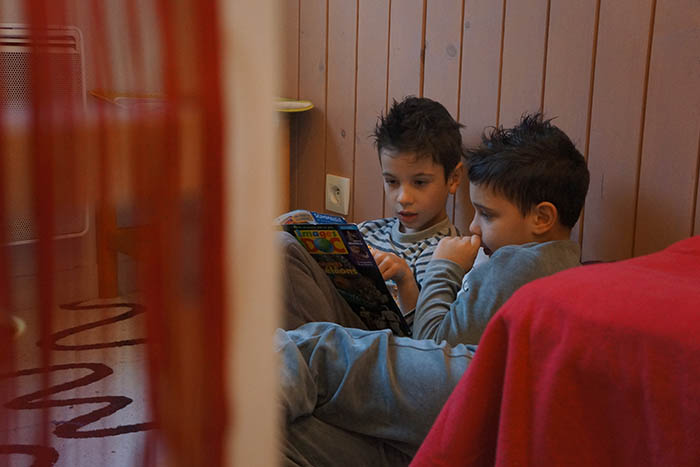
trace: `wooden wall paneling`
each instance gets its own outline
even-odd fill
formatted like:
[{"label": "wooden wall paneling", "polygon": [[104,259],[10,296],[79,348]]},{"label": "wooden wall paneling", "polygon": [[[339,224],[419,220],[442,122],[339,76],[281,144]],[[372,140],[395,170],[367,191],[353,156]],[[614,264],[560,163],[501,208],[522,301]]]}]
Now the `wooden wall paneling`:
[{"label": "wooden wall paneling", "polygon": [[[280,78],[278,82],[279,89],[275,94],[281,97],[297,99],[299,90],[299,0],[291,0],[281,2],[278,19],[280,31],[279,39],[281,43],[279,47],[281,60],[280,65]],[[280,132],[281,157],[287,156],[287,161],[282,161],[281,178],[282,187],[281,192],[281,211],[289,209],[296,204],[296,188],[297,184],[295,179],[298,156],[297,118],[290,114],[278,114]]]},{"label": "wooden wall paneling", "polygon": [[550,118],[555,117],[554,124],[567,133],[580,151],[584,153],[587,137],[587,122],[589,114],[589,103],[591,83],[591,68],[593,57],[595,28],[596,0],[587,0],[583,2],[575,2],[565,5],[560,2],[552,2],[550,13],[547,59],[544,92],[544,104],[543,109],[546,117]]},{"label": "wooden wall paneling", "polygon": [[596,60],[591,116],[588,164],[592,176],[585,209],[582,250],[583,260],[614,260],[627,258],[632,255],[642,115],[650,22],[652,14],[652,0],[620,0],[601,2],[598,33]]},{"label": "wooden wall paneling", "polygon": [[[284,193],[281,193],[281,197],[282,209],[286,209],[283,202],[288,202],[288,209],[295,209],[299,208],[299,179],[299,148],[300,120],[307,118],[302,114],[295,116],[278,116],[288,120],[289,140],[289,161],[288,172],[289,180],[288,185],[289,189],[287,199],[285,200]],[[284,144],[283,140],[285,131],[284,127],[281,127],[280,136],[280,145]],[[283,154],[285,150],[281,149],[279,153]],[[306,124],[302,120],[301,124]],[[284,122],[280,122],[281,126]]]},{"label": "wooden wall paneling", "polygon": [[[394,99],[398,101],[409,95],[421,96],[423,50],[424,16],[424,3],[428,0],[398,0],[390,3],[390,23],[388,89],[388,106],[390,107]],[[394,206],[385,201],[384,216],[392,216],[394,212]]]},{"label": "wooden wall paneling", "polygon": [[[460,55],[462,32],[462,17],[464,0],[446,0],[438,3],[434,2],[427,2],[423,82],[423,95],[439,102],[444,105],[451,115],[458,121],[460,70]],[[447,211],[450,218],[454,220],[454,197],[450,197],[447,202]]]},{"label": "wooden wall paneling", "polygon": [[[355,87],[357,12],[357,5],[356,1],[338,0],[329,0],[328,50],[327,128],[326,139],[326,173],[351,178],[353,177],[354,161]],[[352,204],[350,206],[347,217],[352,217]],[[351,185],[355,182],[351,179]]]},{"label": "wooden wall paneling", "polygon": [[443,104],[454,118],[458,117],[460,67],[461,27],[463,0],[448,0],[438,3],[428,1],[426,14],[425,55],[423,96],[428,97]]},{"label": "wooden wall paneling", "polygon": [[[553,123],[569,136],[582,154],[586,154],[588,133],[588,119],[590,111],[590,99],[592,79],[592,65],[594,58],[595,44],[597,0],[570,3],[552,2],[550,10],[544,93],[543,100],[543,112],[547,118],[555,118]],[[572,239],[579,241],[580,222],[572,229]]]},{"label": "wooden wall paneling", "polygon": [[700,127],[700,3],[696,0],[657,0],[653,32],[644,127],[634,248],[633,254],[637,256],[654,252],[691,235],[694,227],[694,214],[696,197],[698,153],[698,131]]},{"label": "wooden wall paneling", "polygon": [[378,116],[385,111],[387,92],[387,66],[389,30],[389,0],[359,0],[358,5],[357,59],[354,179],[351,187],[353,192],[352,201],[353,222],[383,217],[383,180],[376,150],[371,137]]},{"label": "wooden wall paneling", "polygon": [[327,43],[327,0],[304,0],[300,5],[299,99],[309,99],[314,105],[313,109],[298,115],[297,136],[297,145],[298,151],[296,163],[291,167],[296,171],[292,176],[296,181],[296,199],[292,198],[293,207],[323,212],[325,205],[325,151],[326,105]]},{"label": "wooden wall paneling", "polygon": [[388,80],[388,101],[389,107],[393,99],[399,101],[409,95],[420,95],[422,51],[423,41],[423,12],[424,0],[403,0],[391,2],[389,67]]},{"label": "wooden wall paneling", "polygon": [[[460,85],[459,120],[465,127],[462,132],[464,145],[469,146],[480,144],[480,137],[485,127],[497,125],[501,48],[504,8],[503,0],[465,0],[463,27],[464,31],[462,43],[462,65]],[[467,234],[474,212],[469,196],[468,182],[465,176],[456,196],[454,222],[462,234]]]},{"label": "wooden wall paneling", "polygon": [[543,82],[547,25],[548,0],[524,0],[506,2],[500,102],[499,123],[506,127],[517,125],[522,113],[540,111]]},{"label": "wooden wall paneling", "polygon": [[299,57],[299,0],[286,0],[280,3],[280,13],[278,19],[280,24],[281,54],[280,95],[281,97],[298,99]]}]

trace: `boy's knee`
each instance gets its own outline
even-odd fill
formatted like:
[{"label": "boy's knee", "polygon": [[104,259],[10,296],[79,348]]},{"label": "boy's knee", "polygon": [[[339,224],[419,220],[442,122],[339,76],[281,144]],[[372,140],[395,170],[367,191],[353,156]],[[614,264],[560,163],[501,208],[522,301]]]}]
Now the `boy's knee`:
[{"label": "boy's knee", "polygon": [[280,231],[278,232],[277,233],[277,240],[279,244],[285,247],[288,245],[295,244],[293,243],[298,243],[293,235],[292,235],[288,232],[284,231]]}]

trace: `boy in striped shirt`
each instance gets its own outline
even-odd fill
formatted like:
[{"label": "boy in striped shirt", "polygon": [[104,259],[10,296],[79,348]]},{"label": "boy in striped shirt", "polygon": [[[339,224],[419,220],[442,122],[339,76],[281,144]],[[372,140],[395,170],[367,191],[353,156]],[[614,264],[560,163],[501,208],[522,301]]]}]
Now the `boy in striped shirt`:
[{"label": "boy in striped shirt", "polygon": [[[440,103],[429,99],[410,96],[400,102],[395,101],[387,114],[379,118],[373,134],[380,161],[386,197],[393,216],[364,222],[358,225],[371,250],[385,280],[395,283],[398,304],[410,325],[424,271],[439,241],[445,237],[459,235],[459,231],[450,221],[446,208],[449,195],[455,194],[460,184],[463,171],[462,157],[464,153],[459,124]],[[352,327],[363,327],[336,292],[324,274],[316,269],[313,259],[289,237],[285,241],[288,283],[287,298],[287,330],[309,321],[330,321]]]},{"label": "boy in striped shirt", "polygon": [[439,103],[427,98],[408,97],[399,103],[395,101],[387,115],[380,117],[374,131],[374,138],[380,161],[386,198],[391,209],[391,217],[363,222],[358,226],[366,241],[374,250],[375,259],[385,279],[394,282],[397,287],[399,305],[405,315],[414,310],[424,270],[441,238],[459,235],[458,229],[451,223],[446,210],[448,195],[456,193],[462,176],[463,166],[461,159],[464,154],[460,130],[462,126],[452,118],[447,110]]}]

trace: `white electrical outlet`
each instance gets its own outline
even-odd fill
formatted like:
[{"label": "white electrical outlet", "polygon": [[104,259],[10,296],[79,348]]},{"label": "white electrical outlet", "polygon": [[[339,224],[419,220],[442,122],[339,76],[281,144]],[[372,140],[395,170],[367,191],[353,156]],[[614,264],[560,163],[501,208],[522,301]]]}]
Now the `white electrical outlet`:
[{"label": "white electrical outlet", "polygon": [[325,206],[326,210],[346,215],[348,214],[350,193],[350,179],[329,174],[326,174],[326,189]]}]

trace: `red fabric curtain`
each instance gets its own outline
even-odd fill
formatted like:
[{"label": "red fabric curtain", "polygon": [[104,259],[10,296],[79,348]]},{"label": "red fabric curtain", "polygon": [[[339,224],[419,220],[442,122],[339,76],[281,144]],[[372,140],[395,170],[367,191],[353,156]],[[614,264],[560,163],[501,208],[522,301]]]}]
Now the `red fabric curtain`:
[{"label": "red fabric curtain", "polygon": [[[0,245],[0,405],[0,465],[8,465],[14,454],[32,455],[36,465],[49,465],[81,448],[65,439],[110,438],[141,432],[144,440],[122,465],[222,465],[223,439],[228,425],[223,354],[225,321],[223,247],[225,213],[223,191],[220,32],[218,2],[151,0],[100,1],[32,0],[27,2],[3,41],[3,60],[15,60],[12,50],[21,35],[26,68],[1,74],[0,167]],[[143,420],[121,420],[114,408],[124,403],[119,394],[82,396],[61,394],[62,372],[74,369],[78,380],[118,370],[94,359],[95,348],[107,353],[126,346],[143,348],[145,379],[134,378],[131,383],[145,388]],[[68,255],[88,255],[85,247],[72,250],[61,242],[61,228],[74,206],[87,202],[89,217],[86,247],[96,249],[96,268],[101,296],[117,295],[116,250],[128,253],[136,266],[129,279],[134,283],[130,300],[92,301],[98,293],[96,286],[64,303],[67,285],[58,265]],[[8,234],[17,214],[9,201],[26,191],[32,232],[18,242]],[[63,317],[71,311],[106,309],[121,306],[112,316],[67,327]],[[142,315],[141,334],[112,337],[109,325]],[[63,79],[72,72],[56,57],[67,50],[77,56],[79,80]],[[25,358],[17,323],[23,321],[27,326],[26,334],[38,338],[30,345],[36,355]],[[16,428],[27,410],[40,410],[41,420],[29,430]],[[18,290],[24,266],[36,280],[29,293]],[[82,343],[79,334],[99,327],[104,342]],[[71,362],[61,350],[62,340],[70,340]],[[25,168],[23,180],[12,178],[17,166]],[[24,151],[19,155],[11,141],[19,138]],[[62,412],[67,405],[77,411],[74,419]],[[24,310],[21,301],[32,303],[31,311]],[[25,84],[17,98],[18,80]],[[126,221],[116,221],[126,211]]]}]

